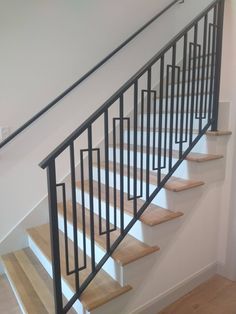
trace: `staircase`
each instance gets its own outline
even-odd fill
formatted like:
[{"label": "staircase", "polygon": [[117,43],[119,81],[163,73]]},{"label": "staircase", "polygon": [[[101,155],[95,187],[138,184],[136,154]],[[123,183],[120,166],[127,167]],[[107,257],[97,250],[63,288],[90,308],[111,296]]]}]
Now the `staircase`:
[{"label": "staircase", "polygon": [[[218,0],[213,2],[180,33],[148,62],[101,107],[42,162],[41,167],[47,169],[48,179],[49,213],[49,224],[38,226],[27,230],[29,247],[6,255],[2,257],[4,268],[23,313],[89,313],[118,314],[112,302],[128,294],[134,289],[127,283],[126,275],[130,266],[136,269],[136,263],[159,254],[158,238],[154,241],[145,241],[159,225],[167,226],[169,222],[182,219],[184,212],[170,207],[166,200],[167,195],[173,199],[179,194],[184,199],[186,191],[204,188],[204,180],[189,177],[189,168],[201,164],[214,162],[223,158],[223,154],[210,149],[209,140],[230,135],[230,131],[217,131],[223,14],[224,1]],[[68,165],[70,175],[61,182],[56,181],[61,160]],[[103,137],[102,141],[97,142],[97,133]]]}]

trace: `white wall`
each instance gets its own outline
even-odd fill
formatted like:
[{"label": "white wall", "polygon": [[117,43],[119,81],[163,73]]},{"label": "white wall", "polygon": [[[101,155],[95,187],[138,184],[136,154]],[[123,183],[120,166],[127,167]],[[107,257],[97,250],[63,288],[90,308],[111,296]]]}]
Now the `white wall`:
[{"label": "white wall", "polygon": [[[53,98],[135,30],[170,1],[153,1],[136,0],[116,1],[112,0],[92,1],[15,1],[0,1],[0,36],[1,40],[0,59],[1,74],[0,79],[1,92],[0,97],[0,124],[9,126],[14,129]],[[147,61],[175,34],[181,29],[203,8],[211,1],[207,0],[196,1],[187,0],[184,5],[176,6],[114,58],[75,91],[65,98],[56,108],[52,110],[0,152],[0,189],[1,193],[0,206],[2,212],[0,226],[0,239],[2,239],[15,227],[17,223],[46,197],[46,173],[38,167],[38,163],[58,144],[77,127],[119,87]],[[61,165],[59,179],[67,174],[68,169]],[[98,131],[93,142],[98,143],[101,137]]]},{"label": "white wall", "polygon": [[226,179],[222,188],[221,201],[221,208],[219,242],[218,259],[220,264],[219,271],[224,275],[235,281],[236,279],[236,252],[235,248],[236,242],[236,181],[236,126],[235,122],[236,112],[236,95],[235,91],[236,75],[236,61],[235,57],[236,53],[236,4],[235,0],[226,0],[226,6],[224,32],[222,73],[221,86],[221,100],[230,101],[231,105],[230,110],[230,114],[229,129],[233,132],[228,145],[228,150],[226,166]]}]

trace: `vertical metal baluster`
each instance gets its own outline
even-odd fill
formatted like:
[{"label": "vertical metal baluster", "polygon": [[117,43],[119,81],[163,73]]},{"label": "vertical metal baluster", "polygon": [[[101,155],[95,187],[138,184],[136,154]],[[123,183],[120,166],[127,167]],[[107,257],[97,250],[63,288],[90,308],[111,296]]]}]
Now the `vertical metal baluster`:
[{"label": "vertical metal baluster", "polygon": [[187,98],[186,115],[186,125],[185,140],[183,141],[187,142],[188,140],[189,131],[190,111],[191,91],[191,84],[192,86],[191,75],[192,71],[191,66],[193,56],[192,52],[192,48],[193,44],[191,42],[189,45],[189,54],[188,71],[188,75],[187,92]]},{"label": "vertical metal baluster", "polygon": [[134,140],[133,160],[134,166],[133,187],[133,193],[134,197],[133,202],[134,212],[134,216],[136,216],[137,212],[137,129],[138,111],[138,81],[135,81],[134,86]]},{"label": "vertical metal baluster", "polygon": [[117,180],[116,176],[117,172],[116,161],[117,158],[116,157],[117,150],[115,149],[117,148],[116,145],[117,140],[116,137],[116,119],[113,118],[113,184],[114,190],[113,188],[114,208],[114,224],[116,228],[117,222]]},{"label": "vertical metal baluster", "polygon": [[201,116],[199,116],[199,111],[200,113],[199,106],[199,87],[200,83],[201,63],[201,46],[199,45],[197,45],[198,50],[197,48],[198,53],[196,58],[197,64],[196,63],[197,70],[196,87],[195,93],[196,103],[196,110],[195,119],[198,119],[199,117],[199,121],[201,120]]},{"label": "vertical metal baluster", "polygon": [[158,132],[158,171],[157,175],[158,175],[157,179],[158,181],[158,185],[160,185],[161,179],[162,160],[162,123],[163,107],[163,103],[164,85],[164,59],[165,59],[164,55],[162,55],[160,61],[160,78],[159,101],[159,113]]},{"label": "vertical metal baluster", "polygon": [[149,197],[149,192],[150,186],[149,188],[150,176],[150,120],[151,102],[151,68],[149,68],[147,72],[147,125],[146,150],[146,201]]},{"label": "vertical metal baluster", "polygon": [[88,127],[87,131],[88,135],[88,156],[89,184],[89,193],[90,213],[90,231],[91,251],[91,264],[92,272],[96,271],[95,270],[95,239],[94,220],[94,212],[93,193],[93,159],[92,140],[92,126],[91,123]]},{"label": "vertical metal baluster", "polygon": [[144,157],[143,159],[144,153],[144,92],[142,89],[141,98],[141,129],[140,134],[141,138],[140,145],[141,143],[140,156],[141,156],[140,161],[140,194],[142,197],[143,193],[143,176],[144,170],[143,172],[144,165],[144,161],[143,163]]},{"label": "vertical metal baluster", "polygon": [[100,169],[101,164],[100,149],[98,149],[97,152],[97,157],[98,173],[98,198],[99,214],[99,232],[101,235],[102,231],[102,209],[101,192],[101,167]]},{"label": "vertical metal baluster", "polygon": [[[175,123],[175,141],[176,143],[180,143],[180,140],[178,138],[178,134],[180,130],[179,127],[179,107],[180,91],[180,67],[175,66],[175,68],[177,71],[177,85],[176,102],[176,106]],[[175,94],[175,87],[174,89],[174,96]]]},{"label": "vertical metal baluster", "polygon": [[124,146],[124,120],[123,122],[124,116],[124,97],[125,96],[121,95],[120,100],[120,110],[119,114],[120,120],[120,225],[121,233],[123,233],[124,229],[124,156],[123,152]]},{"label": "vertical metal baluster", "polygon": [[[206,93],[205,102],[205,110],[207,113],[207,107],[208,109],[208,120],[210,120],[210,113],[209,108],[210,110],[209,101],[210,94],[209,87],[209,72],[210,62],[211,44],[211,24],[208,24],[208,41],[207,46],[208,44],[207,55],[207,77],[206,84],[205,95]],[[208,107],[207,105],[208,103]]]},{"label": "vertical metal baluster", "polygon": [[107,253],[110,249],[110,204],[109,185],[109,150],[108,152],[109,146],[109,138],[108,113],[108,109],[106,109],[104,113],[104,126],[105,146],[105,186],[106,192],[105,190],[106,196],[106,241]]},{"label": "vertical metal baluster", "polygon": [[214,97],[213,99],[214,75],[214,59],[215,53],[216,35],[216,16],[217,12],[216,9],[216,5],[214,8],[213,18],[212,31],[211,56],[210,77],[210,84],[209,103],[209,118],[211,121],[212,117],[212,113],[214,104],[213,103]]},{"label": "vertical metal baluster", "polygon": [[[207,36],[207,29],[208,19],[208,15],[205,15],[204,20],[204,28],[203,41],[203,45],[202,64],[202,70],[201,83],[201,87],[200,106],[200,113],[199,128],[199,132],[201,132],[202,128],[202,117],[206,118],[206,111],[205,111],[203,116],[203,105],[204,99],[205,75],[206,58],[206,54]],[[205,96],[206,98],[207,96],[207,92]]]},{"label": "vertical metal baluster", "polygon": [[[183,150],[183,136],[184,118],[185,99],[186,98],[185,91],[186,78],[187,54],[187,46],[188,34],[187,32],[184,36],[183,53],[183,62],[182,81],[182,86],[181,109],[180,128],[180,137],[179,154],[179,158],[183,157],[182,156]],[[186,119],[187,121],[187,116]],[[186,131],[187,133],[187,128]]]},{"label": "vertical metal baluster", "polygon": [[224,8],[225,0],[221,0],[218,4],[217,28],[217,36],[216,49],[215,70],[214,94],[213,117],[212,130],[216,132],[218,125],[218,121],[219,101],[220,83],[221,71],[221,67],[222,47],[223,32],[224,12]]},{"label": "vertical metal baluster", "polygon": [[66,196],[65,183],[63,183],[56,186],[62,186],[62,192],[63,206],[63,210],[64,228],[64,239],[65,251],[66,267],[67,275],[69,275],[70,271],[69,262],[69,258],[68,241],[68,236],[67,219],[67,211]]},{"label": "vertical metal baluster", "polygon": [[61,274],[60,252],[59,233],[58,220],[57,201],[56,178],[55,160],[52,160],[48,166],[47,169],[48,192],[49,214],[50,233],[51,245],[52,270],[53,278],[54,293],[55,313],[59,313],[59,314],[63,313],[63,301],[62,297]]},{"label": "vertical metal baluster", "polygon": [[[156,157],[156,136],[157,128],[156,121],[157,123],[156,119],[157,111],[157,98],[155,90],[154,92],[154,96],[153,113],[153,143],[152,152],[153,156],[152,161],[152,169],[154,170],[156,169],[155,165]],[[160,97],[159,100],[160,102]],[[157,167],[158,169],[158,166]]]},{"label": "vertical metal baluster", "polygon": [[198,29],[198,25],[197,23],[194,27],[194,38],[193,57],[193,65],[192,76],[192,80],[191,99],[191,105],[190,124],[190,137],[189,141],[190,143],[191,144],[193,140],[193,121],[194,117],[195,101],[195,88],[196,70],[196,55],[197,47]]},{"label": "vertical metal baluster", "polygon": [[164,162],[163,167],[166,168],[167,166],[167,161],[166,163],[167,157],[167,138],[168,126],[169,102],[169,70],[170,66],[168,64],[166,70],[167,71],[166,76],[166,84],[165,107],[165,114],[164,121],[165,119],[164,136],[164,152],[163,156]]},{"label": "vertical metal baluster", "polygon": [[85,266],[87,262],[86,257],[86,223],[85,212],[85,208],[84,185],[84,169],[83,156],[83,152],[81,149],[80,154],[80,168],[81,186],[81,201],[82,205],[81,207],[82,211],[82,215],[83,233],[83,245],[84,261]]},{"label": "vertical metal baluster", "polygon": [[77,218],[78,220],[77,213],[76,190],[76,185],[75,166],[74,143],[70,144],[70,156],[71,176],[71,182],[72,200],[73,230],[73,235],[74,255],[75,276],[75,284],[76,292],[80,291],[79,290],[79,266],[78,245],[78,233]]},{"label": "vertical metal baluster", "polygon": [[129,118],[124,118],[124,121],[127,121],[127,165],[128,181],[127,186],[128,196],[128,200],[132,200],[133,198],[133,196],[131,194],[130,182],[131,178],[130,173],[131,171],[130,166],[131,168],[130,161],[130,122]]},{"label": "vertical metal baluster", "polygon": [[174,100],[175,82],[175,73],[176,55],[176,44],[174,44],[172,48],[172,64],[171,68],[172,68],[171,87],[171,93],[170,112],[170,124],[169,143],[169,170],[170,172],[172,168],[172,164],[173,146],[173,129],[174,111]]}]

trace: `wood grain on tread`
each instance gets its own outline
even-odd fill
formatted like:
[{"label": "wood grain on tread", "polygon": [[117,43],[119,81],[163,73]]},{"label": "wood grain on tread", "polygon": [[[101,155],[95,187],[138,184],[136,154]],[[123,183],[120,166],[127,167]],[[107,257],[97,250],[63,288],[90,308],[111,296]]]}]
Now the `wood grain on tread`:
[{"label": "wood grain on tread", "polygon": [[206,154],[200,153],[193,152],[189,153],[185,159],[189,161],[198,162],[205,162],[221,159],[225,156],[218,154]]},{"label": "wood grain on tread", "polygon": [[20,314],[22,313],[16,299],[6,275],[1,275],[0,278],[0,313],[15,314]]},{"label": "wood grain on tread", "polygon": [[[96,308],[121,295],[129,291],[131,288],[129,285],[121,287],[118,282],[114,280],[107,274],[101,269],[83,293],[79,298],[84,307],[89,311],[91,311]],[[51,261],[50,236],[49,229],[49,225],[47,224],[35,228],[29,229],[28,233],[30,237],[48,260]],[[75,291],[75,283],[74,276],[67,276],[66,271],[65,247],[64,238],[64,234],[59,230],[60,251],[61,255],[60,262],[61,260],[61,268],[62,276],[71,288],[71,289]],[[84,270],[80,271],[80,283],[81,285],[91,272],[91,260],[87,255],[87,266]],[[72,241],[68,239],[69,257],[69,261],[70,269],[73,269],[74,251],[74,245]],[[79,264],[83,266],[83,252],[78,248],[79,260]]]},{"label": "wood grain on tread", "polygon": [[[189,153],[185,159],[188,161],[199,162],[204,162],[211,161],[221,159],[225,156],[218,154],[209,154],[192,152],[190,153]],[[179,151],[175,150],[172,150],[172,154],[173,158],[179,158]],[[137,148],[137,152],[141,152],[141,146],[138,145]],[[134,145],[130,145],[130,150],[133,151],[134,149]],[[128,149],[128,145],[126,144],[124,144],[124,149]],[[158,149],[155,149],[156,154],[160,153]],[[161,154],[164,155],[164,150],[161,150]],[[169,152],[167,149],[166,151],[167,157]],[[118,148],[119,150],[119,145]],[[145,150],[144,151],[145,153]]]},{"label": "wood grain on tread", "polygon": [[208,136],[225,136],[232,135],[232,132],[230,131],[207,131],[206,134]]},{"label": "wood grain on tread", "polygon": [[[122,241],[115,251],[112,255],[112,258],[118,263],[123,266],[124,266],[141,258],[159,250],[159,247],[156,246],[152,247],[140,241],[128,234]],[[106,250],[106,234],[100,235],[99,232],[99,221],[98,216],[94,213],[94,224],[95,240],[98,245],[104,250]],[[90,214],[89,210],[85,209],[86,233],[87,237],[90,237]],[[67,219],[71,224],[73,220],[72,213],[72,207],[71,202],[67,202]],[[110,234],[111,244],[117,239],[120,234],[119,228]],[[78,228],[83,231],[82,219],[80,219],[80,215],[78,214]],[[59,214],[63,215],[63,205],[58,203]],[[78,213],[82,213],[82,209],[80,204],[77,204],[77,209]],[[106,222],[103,218],[102,221],[103,230],[105,230]],[[113,228],[112,224],[109,225]]]},{"label": "wood grain on tread", "polygon": [[[145,224],[149,226],[153,226],[175,219],[184,215],[180,211],[176,212],[162,208],[156,205],[151,203],[142,215],[139,220]],[[128,200],[128,195],[124,192],[124,209],[127,213],[133,217],[134,211],[134,205],[133,201]],[[109,201],[112,206],[114,206],[114,188],[110,187],[109,190]],[[105,202],[106,198],[105,185],[101,183],[101,200]],[[116,192],[116,202],[117,208],[120,208],[120,192],[118,189]],[[98,184],[95,182],[93,185],[94,196],[98,198],[99,193],[98,192]],[[145,202],[139,198],[137,201],[137,208],[140,209]],[[84,186],[84,191],[89,193],[89,181],[85,181]],[[80,181],[76,186],[81,189]]]},{"label": "wood grain on tread", "polygon": [[33,313],[37,314],[50,313],[54,313],[53,294],[52,281],[51,279],[33,254],[29,248],[12,253],[8,254],[2,257],[3,263],[8,276],[13,284],[19,300],[26,313]]},{"label": "wood grain on tread", "polygon": [[[185,179],[174,177],[172,176],[164,186],[165,189],[169,191],[175,192],[179,192],[187,190],[198,187],[204,185],[203,181]],[[149,177],[150,183],[157,186],[157,177],[155,173],[151,171],[149,173]],[[128,177],[128,167],[124,165],[124,175]],[[133,177],[134,170],[133,167],[130,167],[130,177]],[[113,172],[113,164],[111,161],[109,164],[109,170]],[[120,169],[120,165],[116,163],[116,168],[117,174],[119,173]],[[141,176],[140,171],[139,169],[137,172],[137,179],[140,180]],[[101,164],[101,168],[105,169],[105,164],[103,161]],[[144,170],[143,174],[144,173],[143,177],[145,178],[146,173]],[[166,176],[165,175],[161,175],[162,179]],[[96,167],[96,163],[94,166]]]}]

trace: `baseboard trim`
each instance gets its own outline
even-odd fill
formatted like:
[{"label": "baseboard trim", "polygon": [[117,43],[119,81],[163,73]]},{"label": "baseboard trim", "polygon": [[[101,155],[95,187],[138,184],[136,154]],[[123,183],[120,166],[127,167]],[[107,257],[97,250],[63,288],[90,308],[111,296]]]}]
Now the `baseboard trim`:
[{"label": "baseboard trim", "polygon": [[202,283],[206,281],[210,278],[217,273],[217,266],[218,268],[217,261],[203,268],[199,271],[190,276],[172,288],[161,294],[156,297],[129,314],[147,314],[145,313],[153,314],[157,314],[166,307],[174,302],[189,292]]}]

